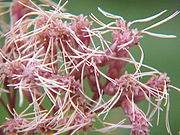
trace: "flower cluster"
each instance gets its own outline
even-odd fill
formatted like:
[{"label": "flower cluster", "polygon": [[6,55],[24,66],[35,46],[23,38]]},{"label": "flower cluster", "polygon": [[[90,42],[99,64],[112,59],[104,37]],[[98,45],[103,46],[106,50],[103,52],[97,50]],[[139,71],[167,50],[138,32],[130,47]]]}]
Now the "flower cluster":
[{"label": "flower cluster", "polygon": [[[60,7],[61,3],[57,4],[51,1],[43,1],[50,5],[42,4],[38,5],[30,0],[15,0],[11,3],[10,10],[10,15],[11,23],[9,27],[9,31],[1,36],[5,39],[5,43],[0,49],[1,63],[0,67],[1,81],[1,90],[0,101],[6,109],[10,116],[1,126],[1,132],[5,134],[60,134],[62,133],[73,134],[80,131],[85,131],[106,132],[115,128],[121,127],[130,128],[133,135],[145,135],[149,134],[149,127],[151,124],[151,120],[156,111],[161,110],[160,104],[164,98],[168,105],[168,93],[170,86],[170,80],[166,73],[162,73],[151,67],[143,64],[143,51],[139,39],[143,38],[142,34],[147,34],[158,37],[165,38],[175,38],[175,36],[152,33],[147,31],[167,21],[176,16],[180,12],[175,13],[163,20],[142,30],[134,29],[130,29],[131,25],[135,23],[151,21],[165,12],[165,10],[151,17],[130,22],[126,22],[121,16],[111,14],[99,8],[98,9],[102,14],[112,20],[108,25],[97,19],[95,15],[90,14],[90,22],[87,16],[80,15],[78,16],[64,12],[65,3]],[[123,120],[118,123],[113,123],[109,124],[102,120],[99,120],[101,115],[107,116],[111,109],[121,107],[131,124],[129,125]],[[146,114],[136,105],[143,100],[147,100],[154,109],[150,112]],[[135,46],[140,49],[141,55],[141,59],[137,62],[129,50]],[[126,67],[126,63],[134,64],[134,73],[128,73]],[[93,124],[97,121],[102,124],[104,128],[99,129]],[[104,34],[111,33],[111,41],[106,40]],[[146,82],[141,79],[146,76],[150,76]],[[147,68],[148,72],[142,72],[141,67]],[[22,112],[18,112],[18,108],[26,107]],[[94,27],[93,23],[97,23],[100,27]],[[107,94],[110,98],[108,100],[103,96]],[[43,10],[48,6],[52,8],[49,10]],[[7,95],[7,101],[3,97]],[[101,69],[106,66],[106,70]]]}]

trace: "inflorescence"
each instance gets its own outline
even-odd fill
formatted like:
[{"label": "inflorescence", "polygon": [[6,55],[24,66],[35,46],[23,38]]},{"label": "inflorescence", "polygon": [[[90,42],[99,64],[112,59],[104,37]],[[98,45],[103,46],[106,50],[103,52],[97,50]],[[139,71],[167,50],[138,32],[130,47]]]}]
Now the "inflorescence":
[{"label": "inflorescence", "polygon": [[[10,5],[10,10],[0,14],[4,15],[9,12],[11,21],[8,32],[5,33],[1,32],[1,38],[5,38],[5,42],[0,49],[1,66],[0,64],[1,82],[1,91],[0,100],[2,104],[6,109],[10,116],[1,126],[1,132],[7,134],[59,134],[63,133],[72,134],[81,131],[86,131],[107,132],[117,128],[130,128],[133,135],[149,135],[152,118],[156,112],[162,110],[161,104],[164,99],[167,108],[169,105],[169,96],[168,92],[171,87],[169,78],[166,73],[162,73],[155,69],[147,65],[143,64],[144,53],[139,40],[143,38],[143,34],[164,38],[174,38],[177,36],[171,35],[166,35],[149,32],[149,30],[165,22],[178,15],[178,11],[161,21],[141,30],[129,28],[135,23],[148,22],[162,15],[166,10],[148,18],[127,22],[120,16],[109,13],[99,8],[98,9],[104,16],[112,20],[110,23],[106,24],[101,21],[93,14],[86,16],[80,15],[78,16],[64,11],[65,3],[61,5],[61,1],[57,4],[51,1],[42,1],[46,4],[36,4],[30,0],[14,0]],[[127,125],[126,120],[115,123],[106,122],[106,117],[112,109],[120,107],[131,123]],[[143,100],[147,100],[149,104],[149,109],[146,114],[136,105]],[[129,49],[136,46],[140,51],[140,59],[139,61],[134,58]],[[134,69],[133,73],[128,72],[126,68],[127,63],[133,64]],[[102,128],[97,128],[93,123],[97,121],[102,124]],[[16,110],[23,106],[27,106],[21,113]],[[105,34],[111,35],[111,41],[105,39]],[[142,67],[149,71],[144,72],[140,71]],[[147,81],[141,81],[143,77],[148,77]],[[110,97],[107,101],[103,95],[107,95]],[[8,3],[0,3],[7,8]],[[50,7],[50,10],[44,10],[44,7]],[[100,27],[93,27],[94,22]],[[170,131],[167,119],[167,127],[169,133]],[[7,94],[7,101],[3,98]],[[101,69],[105,66],[105,70]],[[49,106],[45,106],[48,102]],[[102,120],[100,116],[104,116]]]}]

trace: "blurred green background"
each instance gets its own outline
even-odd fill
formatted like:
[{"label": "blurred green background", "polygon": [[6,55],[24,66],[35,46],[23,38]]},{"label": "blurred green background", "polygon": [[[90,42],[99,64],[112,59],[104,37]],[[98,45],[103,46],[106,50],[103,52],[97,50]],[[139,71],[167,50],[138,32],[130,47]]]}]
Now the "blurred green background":
[{"label": "blurred green background", "polygon": [[[92,13],[98,17],[101,21],[107,21],[103,15],[98,12],[97,7],[99,7],[105,10],[114,14],[121,15],[125,20],[130,21],[137,19],[144,18],[148,17],[167,9],[168,11],[160,17],[151,22],[136,24],[131,27],[140,29],[144,28],[158,21],[167,17],[173,13],[177,10],[180,10],[180,0],[69,0],[69,1],[66,7],[67,11],[77,15],[80,14],[88,15]],[[177,35],[177,39],[164,39],[153,37],[144,34],[144,38],[140,41],[145,52],[145,56],[144,63],[158,69],[159,71],[163,72],[167,72],[171,79],[171,84],[176,86],[180,88],[180,15],[156,28],[152,29],[151,32]],[[171,130],[173,135],[178,135],[178,131],[180,131],[180,104],[179,106],[180,93],[173,89],[171,89],[170,94],[170,100],[171,104],[169,117]],[[168,135],[167,131],[165,127],[165,111],[161,112],[159,125],[156,125],[156,118],[152,121],[153,125],[151,129],[151,135]],[[114,122],[122,119],[123,115],[120,109],[115,109],[108,117],[109,120]],[[126,129],[119,129],[109,134],[118,135],[128,135],[130,131]],[[147,108],[147,103],[142,103],[141,107]],[[94,134],[94,135],[99,133],[95,133],[89,132],[88,135]],[[136,52],[132,50],[132,53],[136,54]]]}]

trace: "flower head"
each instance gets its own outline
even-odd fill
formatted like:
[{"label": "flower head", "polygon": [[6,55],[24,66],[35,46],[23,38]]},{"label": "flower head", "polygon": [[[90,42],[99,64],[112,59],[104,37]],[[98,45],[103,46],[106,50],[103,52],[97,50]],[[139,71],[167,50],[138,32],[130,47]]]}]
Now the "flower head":
[{"label": "flower head", "polygon": [[[151,124],[151,118],[157,110],[161,110],[160,105],[164,98],[168,105],[168,91],[170,80],[166,73],[161,73],[157,70],[149,66],[143,64],[143,51],[139,40],[143,38],[142,34],[147,34],[158,37],[167,38],[173,38],[176,36],[170,35],[165,35],[152,33],[147,31],[167,21],[176,16],[180,12],[175,12],[174,14],[159,22],[142,30],[135,29],[131,29],[131,25],[135,23],[144,22],[154,19],[164,13],[164,11],[154,16],[144,19],[127,22],[120,16],[111,14],[99,8],[100,12],[107,17],[114,20],[108,24],[105,24],[96,18],[95,15],[91,14],[91,22],[87,16],[79,15],[79,16],[63,12],[65,3],[61,6],[61,0],[58,5],[51,1],[46,1],[52,6],[52,10],[45,10],[43,7],[48,5],[38,5],[30,0],[14,0],[10,8],[10,15],[11,23],[10,30],[4,35],[5,41],[4,45],[0,48],[1,64],[1,86],[4,90],[1,92],[8,97],[7,103],[0,94],[0,100],[11,116],[6,122],[2,123],[2,131],[6,134],[59,134],[63,133],[72,134],[81,131],[88,131],[92,130],[104,132],[117,127],[131,128],[132,134],[137,135],[146,135],[150,132],[149,127]],[[126,126],[124,120],[117,123],[107,123],[103,121],[106,117],[112,108],[121,107],[131,124]],[[154,108],[150,115],[146,114],[136,105],[143,100],[147,100]],[[137,62],[129,50],[135,46],[140,49],[141,55],[141,61]],[[103,120],[99,120],[105,127],[101,129],[96,129],[93,122],[98,120],[102,114],[106,114]],[[126,66],[127,63],[134,64],[135,73],[128,73]],[[16,112],[16,102],[19,101],[19,107],[27,106],[22,112]],[[112,41],[108,41],[103,34],[110,32]],[[151,76],[145,83],[141,79],[146,76]],[[140,71],[141,67],[146,67],[149,71],[145,72]],[[107,95],[111,98],[107,101],[103,95]],[[94,27],[93,23],[98,23],[99,27]],[[106,65],[107,70],[101,70]],[[16,99],[17,92],[20,98]],[[155,102],[151,101],[153,96]],[[90,97],[88,93],[93,93]],[[98,40],[100,44],[94,41]],[[46,106],[47,103],[51,105]]]}]

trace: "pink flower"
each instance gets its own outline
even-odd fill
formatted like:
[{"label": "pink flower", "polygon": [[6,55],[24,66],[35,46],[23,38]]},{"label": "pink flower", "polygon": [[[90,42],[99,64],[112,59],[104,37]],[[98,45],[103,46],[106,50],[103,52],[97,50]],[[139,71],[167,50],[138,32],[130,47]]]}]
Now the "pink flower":
[{"label": "pink flower", "polygon": [[[7,96],[7,102],[2,95],[0,99],[1,102],[11,117],[1,124],[1,133],[6,134],[63,134],[61,133],[73,134],[80,131],[96,131],[105,132],[118,127],[127,128],[131,128],[132,135],[146,135],[150,133],[149,126],[151,126],[151,121],[154,114],[157,110],[161,110],[160,105],[164,98],[168,106],[169,88],[174,86],[169,85],[170,80],[166,73],[162,73],[151,67],[143,64],[143,51],[139,39],[143,38],[142,34],[147,34],[158,37],[167,38],[173,38],[176,36],[152,33],[147,31],[167,21],[176,16],[180,12],[175,12],[174,14],[159,22],[142,30],[135,29],[131,29],[130,26],[135,23],[149,21],[163,14],[165,11],[146,19],[138,20],[127,22],[120,16],[111,14],[98,8],[101,13],[107,17],[114,20],[108,24],[105,24],[99,20],[91,13],[91,17],[92,21],[89,21],[88,17],[81,15],[77,16],[69,13],[63,12],[64,7],[47,0],[54,10],[44,10],[42,5],[38,5],[32,1],[18,0],[14,0],[10,9],[11,26],[9,32],[5,34],[5,42],[3,46],[0,50],[1,60],[1,81],[2,93]],[[130,121],[130,125],[126,125],[124,119],[118,123],[108,123],[104,121],[110,110],[118,107],[123,109],[122,110]],[[154,108],[152,112],[146,114],[136,105],[143,100],[147,100]],[[139,62],[135,60],[133,56],[129,50],[135,46],[139,47],[141,54],[141,58]],[[135,69],[134,73],[128,73],[126,66],[127,63],[133,64]],[[106,127],[98,129],[96,128],[94,122],[98,121]],[[104,34],[110,32],[112,35],[112,42],[105,38]],[[21,109],[22,105],[25,109],[20,112],[16,112],[16,108],[17,101]],[[149,71],[145,72],[140,71],[141,67],[146,67]],[[149,75],[149,79],[145,82],[140,79]],[[92,24],[97,22],[100,26],[96,28]],[[110,99],[105,99],[103,95],[108,95]],[[107,66],[106,71],[101,69]],[[152,96],[156,102],[151,101]],[[102,120],[100,116],[105,114]],[[90,97],[89,93],[93,94]],[[17,92],[19,95],[17,99]]]}]

